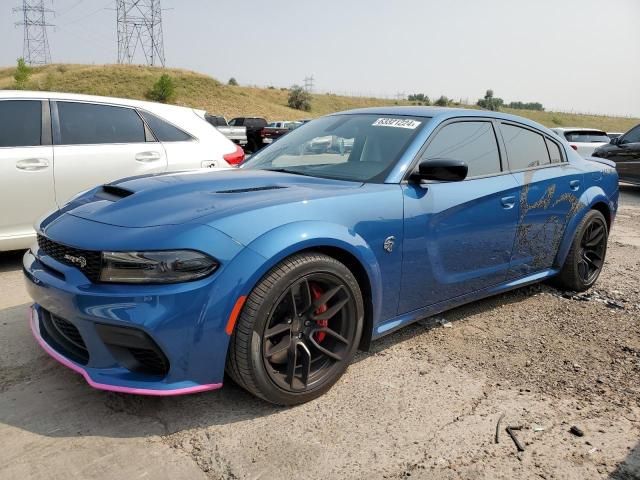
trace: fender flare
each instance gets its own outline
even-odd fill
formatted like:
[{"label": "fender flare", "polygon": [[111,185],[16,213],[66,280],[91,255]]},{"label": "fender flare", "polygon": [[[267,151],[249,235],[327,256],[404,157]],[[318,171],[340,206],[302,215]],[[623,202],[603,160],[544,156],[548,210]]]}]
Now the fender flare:
[{"label": "fender flare", "polygon": [[604,204],[609,212],[609,217],[606,221],[610,224],[615,207],[602,188],[598,186],[592,186],[583,192],[579,199],[579,204],[581,207],[575,215],[568,220],[563,237],[558,250],[554,267],[561,268],[564,264],[577,230],[578,226],[588,211],[592,210],[596,204]]}]

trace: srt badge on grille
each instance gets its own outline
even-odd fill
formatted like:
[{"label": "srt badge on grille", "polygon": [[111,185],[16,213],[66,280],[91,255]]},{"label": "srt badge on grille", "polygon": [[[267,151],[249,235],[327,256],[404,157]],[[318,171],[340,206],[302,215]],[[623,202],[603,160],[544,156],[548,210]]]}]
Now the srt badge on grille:
[{"label": "srt badge on grille", "polygon": [[67,254],[64,254],[64,259],[82,268],[86,267],[87,263],[87,261],[85,257],[81,256],[75,256]]}]

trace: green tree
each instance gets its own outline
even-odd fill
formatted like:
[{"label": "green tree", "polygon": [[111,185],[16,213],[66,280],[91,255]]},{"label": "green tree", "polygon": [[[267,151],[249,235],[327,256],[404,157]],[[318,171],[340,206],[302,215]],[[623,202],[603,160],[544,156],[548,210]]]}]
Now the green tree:
[{"label": "green tree", "polygon": [[494,93],[492,89],[488,89],[485,94],[484,98],[478,100],[477,105],[485,109],[493,111],[498,111],[502,107],[504,103],[503,99],[496,97],[494,97]]},{"label": "green tree", "polygon": [[234,77],[231,77],[228,81],[228,85],[231,86],[237,86],[239,85],[237,81]]},{"label": "green tree", "polygon": [[418,102],[422,105],[430,105],[430,100],[428,96],[422,93],[418,93],[416,94],[412,94],[408,95],[407,100],[413,102]]},{"label": "green tree", "polygon": [[443,95],[441,95],[434,103],[435,106],[439,106],[444,107],[449,106],[449,105],[451,102],[451,100],[447,97]]},{"label": "green tree", "polygon": [[163,103],[167,103],[173,100],[175,96],[175,85],[173,79],[167,74],[163,74],[154,84],[152,88],[147,92],[147,97],[151,100]]},{"label": "green tree", "polygon": [[16,70],[14,74],[15,85],[16,89],[22,90],[26,88],[26,85],[28,81],[32,71],[30,67],[26,65],[24,60],[22,57],[17,59],[17,66]]},{"label": "green tree", "polygon": [[307,111],[307,112],[311,110],[311,102],[312,98],[310,93],[308,92],[302,87],[298,85],[293,85],[290,90],[288,98],[288,106],[295,109],[300,110]]}]

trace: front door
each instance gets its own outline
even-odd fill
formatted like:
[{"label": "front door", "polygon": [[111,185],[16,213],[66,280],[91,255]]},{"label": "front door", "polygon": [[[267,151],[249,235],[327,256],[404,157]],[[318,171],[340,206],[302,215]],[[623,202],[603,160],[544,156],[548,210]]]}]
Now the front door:
[{"label": "front door", "polygon": [[405,223],[401,296],[398,314],[401,314],[503,282],[507,274],[516,231],[519,205],[517,201],[518,185],[514,177],[503,169],[494,127],[492,121],[454,121],[439,128],[430,139],[421,161],[446,158],[465,161],[469,168],[467,179],[461,182],[441,183],[434,182],[420,185],[409,183],[403,186],[405,215]]},{"label": "front door", "polygon": [[0,248],[4,242],[12,248],[10,238],[15,240],[33,235],[33,225],[39,217],[56,208],[53,177],[54,163],[47,102],[38,100],[1,100],[0,105],[0,178],[2,182],[0,190]]},{"label": "front door", "polygon": [[54,151],[56,159],[55,175],[56,199],[60,207],[77,193],[92,187],[125,177],[166,171],[167,161],[164,147],[153,138],[135,109],[110,105],[63,101],[57,101],[54,110]]}]

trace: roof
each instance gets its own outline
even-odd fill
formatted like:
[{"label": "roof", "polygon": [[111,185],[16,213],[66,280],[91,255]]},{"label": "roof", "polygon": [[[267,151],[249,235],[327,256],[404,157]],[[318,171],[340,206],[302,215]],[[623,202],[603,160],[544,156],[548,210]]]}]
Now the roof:
[{"label": "roof", "polygon": [[71,93],[40,91],[16,90],[0,90],[0,99],[40,99],[69,100],[110,104],[121,105],[147,109],[151,111],[191,108],[181,106],[171,105],[154,102],[130,99],[111,97],[88,95]]},{"label": "roof", "polygon": [[438,117],[439,122],[448,118],[461,117],[474,117],[493,118],[512,121],[531,126],[538,129],[549,130],[545,126],[524,117],[493,111],[477,109],[438,107],[416,106],[393,106],[391,107],[373,107],[350,110],[335,113],[334,115],[345,114],[368,114],[409,116],[433,118]]}]

